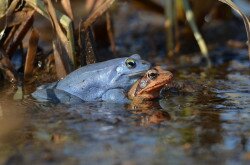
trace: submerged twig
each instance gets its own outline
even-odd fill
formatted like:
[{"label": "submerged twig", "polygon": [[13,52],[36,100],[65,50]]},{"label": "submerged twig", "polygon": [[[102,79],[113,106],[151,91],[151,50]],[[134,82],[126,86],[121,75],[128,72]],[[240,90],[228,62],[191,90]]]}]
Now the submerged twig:
[{"label": "submerged twig", "polygon": [[250,59],[250,24],[249,20],[246,15],[242,12],[241,11],[238,7],[239,6],[237,6],[230,0],[218,0],[228,5],[238,13],[242,18],[243,19],[246,31],[248,40],[248,51],[249,61]]},{"label": "submerged twig", "polygon": [[202,55],[206,58],[208,66],[209,67],[211,67],[211,61],[208,54],[208,50],[206,44],[199,31],[194,20],[194,16],[193,11],[192,11],[189,3],[188,0],[183,0],[183,4],[186,16],[186,18],[194,34],[194,36],[200,48]]}]

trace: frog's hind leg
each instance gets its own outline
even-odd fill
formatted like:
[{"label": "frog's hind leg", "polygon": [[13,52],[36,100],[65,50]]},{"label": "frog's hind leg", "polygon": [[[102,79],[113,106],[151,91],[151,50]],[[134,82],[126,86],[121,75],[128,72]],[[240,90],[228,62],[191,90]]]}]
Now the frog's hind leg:
[{"label": "frog's hind leg", "polygon": [[107,91],[102,95],[102,100],[108,102],[118,103],[123,104],[130,103],[130,100],[127,98],[125,90],[121,89],[111,89]]},{"label": "frog's hind leg", "polygon": [[56,89],[43,89],[41,90],[37,90],[31,94],[33,98],[37,99],[37,100],[42,102],[49,101],[55,103],[73,104],[82,102],[84,101],[79,98],[64,91]]}]

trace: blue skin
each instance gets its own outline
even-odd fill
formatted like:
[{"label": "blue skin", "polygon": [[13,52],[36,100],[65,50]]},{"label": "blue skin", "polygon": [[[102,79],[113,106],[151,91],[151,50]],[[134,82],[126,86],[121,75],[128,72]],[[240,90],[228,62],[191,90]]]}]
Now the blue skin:
[{"label": "blue skin", "polygon": [[119,103],[128,103],[129,101],[126,96],[126,94],[129,89],[140,77],[140,75],[150,69],[150,63],[147,62],[141,59],[139,55],[135,54],[131,56],[123,58],[118,58],[103,62],[88,65],[80,68],[76,70],[68,75],[62,80],[49,84],[38,87],[36,91],[31,95],[35,98],[40,101],[50,101],[66,103],[73,103],[81,101],[103,101]]}]

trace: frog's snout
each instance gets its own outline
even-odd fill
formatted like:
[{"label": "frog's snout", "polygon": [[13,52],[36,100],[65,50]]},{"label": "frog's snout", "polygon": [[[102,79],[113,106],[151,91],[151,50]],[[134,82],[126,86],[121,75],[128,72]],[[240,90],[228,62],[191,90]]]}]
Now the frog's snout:
[{"label": "frog's snout", "polygon": [[142,63],[141,61],[142,65],[147,65],[151,66],[151,64],[150,63],[146,61],[142,61]]},{"label": "frog's snout", "polygon": [[149,62],[143,60],[141,63],[142,67],[143,65],[144,70],[146,70],[150,69],[151,65]]},{"label": "frog's snout", "polygon": [[173,74],[169,71],[167,71],[163,72],[171,78],[173,78]]}]

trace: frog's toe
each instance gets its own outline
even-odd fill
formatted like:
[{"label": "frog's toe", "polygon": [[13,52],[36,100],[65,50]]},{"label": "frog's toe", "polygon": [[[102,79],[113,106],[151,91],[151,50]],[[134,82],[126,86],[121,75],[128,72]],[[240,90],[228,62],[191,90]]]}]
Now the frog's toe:
[{"label": "frog's toe", "polygon": [[43,102],[48,101],[49,101],[46,92],[45,94],[45,90],[41,89],[36,90],[35,92],[31,93],[31,96],[39,101]]}]

